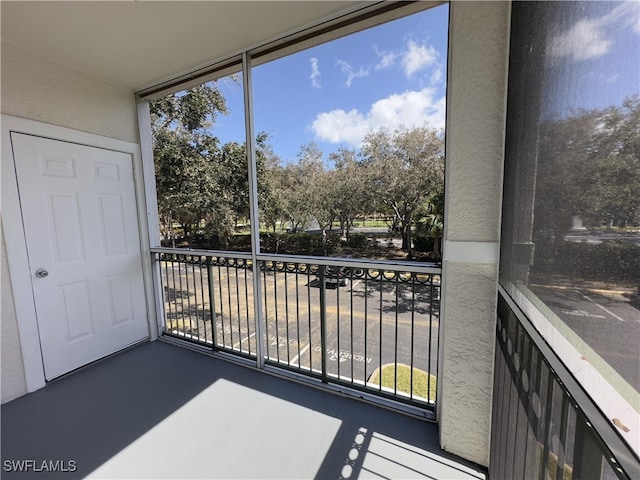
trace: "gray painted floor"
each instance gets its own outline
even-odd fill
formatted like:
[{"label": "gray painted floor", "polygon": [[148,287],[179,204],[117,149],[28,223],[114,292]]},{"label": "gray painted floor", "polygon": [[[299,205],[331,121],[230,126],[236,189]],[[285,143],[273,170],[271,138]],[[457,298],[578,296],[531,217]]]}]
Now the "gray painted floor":
[{"label": "gray painted floor", "polygon": [[[49,384],[45,388],[2,406],[2,478],[173,478],[340,478],[344,479],[377,478],[477,479],[486,477],[478,468],[442,451],[438,446],[437,426],[355,400],[336,395],[161,342],[142,344]],[[18,460],[33,460],[27,473],[10,472]],[[47,467],[74,471],[45,474]]]}]

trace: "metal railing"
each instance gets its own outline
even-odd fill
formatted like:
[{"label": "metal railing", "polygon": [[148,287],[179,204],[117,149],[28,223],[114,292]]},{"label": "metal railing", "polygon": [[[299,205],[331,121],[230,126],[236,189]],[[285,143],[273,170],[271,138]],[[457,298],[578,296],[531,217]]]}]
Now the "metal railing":
[{"label": "metal railing", "polygon": [[[255,267],[249,254],[154,249],[164,313],[161,333],[222,351],[258,360],[256,352],[261,351],[266,364],[316,378],[326,383],[341,385],[412,405],[434,412],[438,367],[440,268],[430,266],[325,258],[262,256]],[[256,323],[253,276],[258,272],[262,318]],[[263,342],[259,351],[257,341]]]},{"label": "metal railing", "polygon": [[522,313],[501,288],[500,290],[498,312],[493,398],[493,410],[489,474],[493,479],[538,479],[543,480],[588,479],[622,479],[637,478],[640,472],[637,459],[612,428],[604,416],[588,397]]},{"label": "metal railing", "polygon": [[161,325],[163,333],[221,350],[252,358],[256,356],[256,347],[252,279],[252,261],[248,256],[244,257],[190,253],[178,251],[174,253],[155,253],[158,269],[163,300],[164,314]]}]

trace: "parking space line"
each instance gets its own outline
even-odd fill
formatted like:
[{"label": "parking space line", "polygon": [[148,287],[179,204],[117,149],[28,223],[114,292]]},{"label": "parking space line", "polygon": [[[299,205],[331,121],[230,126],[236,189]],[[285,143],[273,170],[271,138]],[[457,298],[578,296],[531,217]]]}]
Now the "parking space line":
[{"label": "parking space line", "polygon": [[[622,295],[629,292],[629,290],[611,290],[591,288],[582,288],[582,290],[590,292],[597,293],[604,295],[612,295],[610,294]],[[575,290],[575,286],[553,285],[533,283],[529,283],[529,287],[534,287],[539,288],[559,290]]]},{"label": "parking space line", "polygon": [[307,344],[300,352],[300,353],[293,358],[289,363],[291,364],[289,365],[297,365],[298,363],[299,357],[305,353],[309,348],[309,344]]},{"label": "parking space line", "polygon": [[625,322],[625,320],[609,310],[605,307],[599,304],[589,297],[580,291],[576,290],[580,295],[601,309],[616,319],[622,322]]},{"label": "parking space line", "polygon": [[251,338],[255,336],[255,331],[254,333],[243,339],[242,339],[233,346],[233,349],[235,349],[246,342]]}]

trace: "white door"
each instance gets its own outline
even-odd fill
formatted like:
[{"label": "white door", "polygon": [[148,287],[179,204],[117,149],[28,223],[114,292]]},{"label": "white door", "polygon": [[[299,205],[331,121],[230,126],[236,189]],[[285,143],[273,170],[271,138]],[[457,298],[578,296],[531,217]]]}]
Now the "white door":
[{"label": "white door", "polygon": [[132,161],[130,154],[21,134],[13,133],[11,135],[36,311],[46,379],[52,379],[148,337],[148,331]]}]

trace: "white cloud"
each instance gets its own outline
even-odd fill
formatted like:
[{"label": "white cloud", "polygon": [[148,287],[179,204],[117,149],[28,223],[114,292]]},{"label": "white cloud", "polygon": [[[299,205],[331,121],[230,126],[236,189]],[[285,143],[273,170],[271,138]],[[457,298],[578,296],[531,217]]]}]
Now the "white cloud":
[{"label": "white cloud", "polygon": [[614,74],[602,76],[600,77],[603,78],[606,83],[613,84],[618,82],[622,76],[620,73],[616,73],[618,74]]},{"label": "white cloud", "polygon": [[421,45],[410,39],[407,45],[407,51],[403,53],[402,63],[406,77],[410,77],[416,72],[423,70],[437,62],[438,57],[438,53],[433,46]]},{"label": "white cloud", "polygon": [[579,20],[568,30],[553,37],[547,47],[547,53],[551,58],[560,59],[567,57],[574,61],[586,60],[603,56],[609,53],[614,42],[609,35],[615,30],[630,28],[636,33],[640,33],[640,10],[636,1],[632,0],[622,3],[607,14],[599,18]]},{"label": "white cloud", "polygon": [[398,55],[397,53],[386,51],[381,51],[376,45],[374,47],[376,54],[379,59],[378,63],[375,65],[374,69],[377,71],[387,69],[393,66]]},{"label": "white cloud", "polygon": [[353,80],[357,78],[363,78],[369,76],[369,70],[361,66],[358,71],[354,72],[353,68],[347,61],[338,60],[338,64],[340,67],[342,72],[347,78],[345,83],[347,87],[350,87]]},{"label": "white cloud", "polygon": [[558,58],[569,57],[573,60],[577,61],[600,57],[608,53],[613,43],[612,40],[606,38],[598,21],[588,20],[579,20],[572,28],[565,32],[554,37],[551,41],[548,47],[548,54],[553,58]]},{"label": "white cloud", "polygon": [[630,0],[623,2],[606,15],[599,20],[603,26],[614,26],[619,29],[622,29],[630,27],[635,33],[640,33],[640,4],[638,4],[637,0]]},{"label": "white cloud", "polygon": [[321,88],[320,79],[321,74],[320,72],[318,59],[314,57],[310,59],[311,69],[311,73],[310,77],[311,83],[314,88]]},{"label": "white cloud", "polygon": [[345,142],[359,148],[365,135],[371,130],[377,130],[381,128],[393,129],[403,126],[410,128],[424,125],[443,130],[445,122],[445,97],[435,98],[435,90],[429,87],[418,91],[406,91],[400,94],[395,94],[375,102],[366,114],[354,109],[347,112],[341,109],[334,110],[318,114],[311,127],[316,136],[320,140],[336,143]]},{"label": "white cloud", "polygon": [[[390,51],[380,50],[378,46],[374,44],[374,48],[378,61],[374,68],[377,71],[389,69],[396,64],[396,60],[400,60],[401,67],[406,77],[411,78],[418,72],[422,72],[426,75],[430,75],[430,84],[434,85],[440,82],[443,78],[443,65],[439,60],[440,56],[438,52],[433,46],[426,44],[421,44],[413,40],[409,40],[402,51]],[[420,78],[420,85],[424,79]]]},{"label": "white cloud", "polygon": [[358,146],[368,131],[369,129],[367,119],[359,112],[355,108],[347,112],[341,109],[331,111],[318,114],[311,127],[318,139],[334,143],[346,142]]},{"label": "white cloud", "polygon": [[443,75],[443,70],[442,66],[438,65],[433,71],[430,79],[431,85],[435,85],[441,82],[443,79],[444,73]]}]

